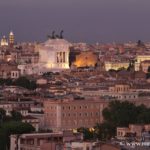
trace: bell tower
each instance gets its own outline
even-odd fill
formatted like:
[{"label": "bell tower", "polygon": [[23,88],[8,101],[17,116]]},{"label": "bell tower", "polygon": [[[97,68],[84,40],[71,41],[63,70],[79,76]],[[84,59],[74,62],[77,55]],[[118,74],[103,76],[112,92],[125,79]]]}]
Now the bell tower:
[{"label": "bell tower", "polygon": [[9,45],[12,46],[14,45],[15,39],[13,32],[11,31],[9,35]]}]

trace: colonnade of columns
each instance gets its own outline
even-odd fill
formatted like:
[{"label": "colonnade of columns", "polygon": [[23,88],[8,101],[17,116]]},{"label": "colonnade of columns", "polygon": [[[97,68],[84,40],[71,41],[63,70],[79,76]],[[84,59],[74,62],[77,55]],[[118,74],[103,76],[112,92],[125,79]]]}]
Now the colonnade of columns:
[{"label": "colonnade of columns", "polygon": [[56,61],[58,63],[67,63],[68,61],[68,59],[67,52],[57,52]]}]

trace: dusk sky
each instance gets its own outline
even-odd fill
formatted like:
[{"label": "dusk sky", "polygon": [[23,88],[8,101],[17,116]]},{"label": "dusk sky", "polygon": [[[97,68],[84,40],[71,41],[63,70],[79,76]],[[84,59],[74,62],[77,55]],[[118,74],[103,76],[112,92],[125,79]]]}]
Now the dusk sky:
[{"label": "dusk sky", "polygon": [[54,29],[59,33],[62,28],[64,31],[64,35],[66,39],[72,42],[86,42],[90,43],[103,42],[112,42],[114,41],[119,42],[132,41],[136,41],[140,39],[144,41],[150,41],[150,0],[0,0],[0,36],[7,35],[10,30],[14,32],[18,41],[42,41],[46,40],[46,35],[51,33]]}]

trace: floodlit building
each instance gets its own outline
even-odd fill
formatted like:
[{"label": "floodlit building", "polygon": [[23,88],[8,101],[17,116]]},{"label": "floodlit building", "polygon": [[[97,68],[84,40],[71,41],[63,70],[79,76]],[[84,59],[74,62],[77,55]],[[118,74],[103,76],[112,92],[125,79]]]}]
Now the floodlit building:
[{"label": "floodlit building", "polygon": [[12,46],[14,45],[15,41],[15,37],[13,32],[11,31],[9,35],[9,45]]},{"label": "floodlit building", "polygon": [[2,36],[4,37],[1,39],[1,46],[8,46],[8,39],[7,41],[6,36]]},{"label": "floodlit building", "polygon": [[105,70],[108,71],[112,69],[113,70],[118,70],[122,68],[123,68],[127,69],[129,66],[129,62],[105,62]]},{"label": "floodlit building", "polygon": [[37,48],[39,52],[39,68],[42,68],[39,70],[43,70],[43,68],[45,72],[52,70],[56,70],[69,69],[69,49],[71,45],[72,44],[63,39],[55,38],[57,39],[49,39],[45,42],[37,46]]},{"label": "floodlit building", "polygon": [[[150,59],[150,55],[138,55],[136,58],[135,67],[135,71],[139,71],[140,70],[140,66],[142,62],[147,61],[149,61]],[[144,72],[146,71],[144,70],[143,70]],[[143,66],[142,65],[142,67],[143,67]],[[148,67],[147,66],[147,68],[148,68]]]},{"label": "floodlit building", "polygon": [[6,38],[6,36],[3,36],[0,43],[1,46],[13,46],[15,42],[15,37],[13,32],[11,31],[9,34],[9,39]]}]

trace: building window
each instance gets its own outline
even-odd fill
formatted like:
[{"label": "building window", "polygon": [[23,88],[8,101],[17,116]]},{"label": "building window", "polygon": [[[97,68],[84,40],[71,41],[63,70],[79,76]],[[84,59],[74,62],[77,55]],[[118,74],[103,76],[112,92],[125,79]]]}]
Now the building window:
[{"label": "building window", "polygon": [[63,63],[65,63],[65,52],[63,52]]},{"label": "building window", "polygon": [[86,110],[88,107],[89,106],[85,106]]},{"label": "building window", "polygon": [[88,148],[87,146],[86,150],[90,150],[89,146]]},{"label": "building window", "polygon": [[100,113],[96,112],[96,116],[100,115],[98,114]]},{"label": "building window", "polygon": [[88,116],[88,113],[85,113],[85,116]]}]

